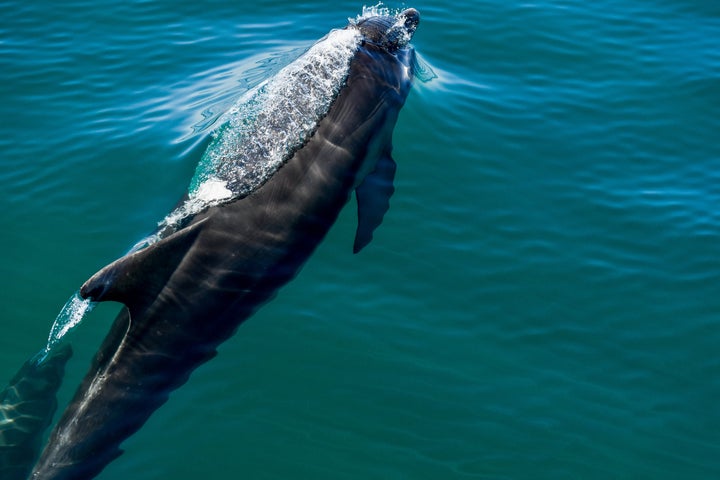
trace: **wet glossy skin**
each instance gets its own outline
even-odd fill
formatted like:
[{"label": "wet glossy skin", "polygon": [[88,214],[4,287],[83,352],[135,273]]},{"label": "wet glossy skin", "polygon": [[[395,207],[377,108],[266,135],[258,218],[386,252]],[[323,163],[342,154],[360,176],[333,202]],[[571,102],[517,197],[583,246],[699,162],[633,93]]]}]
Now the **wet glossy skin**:
[{"label": "wet glossy skin", "polygon": [[[215,355],[217,346],[296,274],[327,233],[355,188],[362,185],[366,175],[390,159],[392,130],[412,83],[413,49],[397,41],[396,31],[387,36],[389,26],[398,23],[396,17],[375,17],[357,25],[366,38],[352,60],[347,81],[310,140],[265,183],[247,197],[210,208],[191,219],[182,229],[152,246],[101,270],[84,285],[80,294],[98,301],[117,301],[125,304],[70,406],[65,410],[31,476],[36,479],[91,479],[120,453],[119,444],[139,428],[154,411],[165,402],[171,391],[184,383],[195,368]],[[401,23],[409,41],[420,17],[410,9]],[[369,241],[365,232],[359,248]]]}]

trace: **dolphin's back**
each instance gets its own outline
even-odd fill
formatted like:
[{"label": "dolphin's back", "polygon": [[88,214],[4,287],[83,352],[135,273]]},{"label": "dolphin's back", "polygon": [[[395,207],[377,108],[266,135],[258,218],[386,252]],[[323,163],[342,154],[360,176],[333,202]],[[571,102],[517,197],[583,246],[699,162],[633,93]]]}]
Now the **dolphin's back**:
[{"label": "dolphin's back", "polygon": [[392,131],[411,84],[413,52],[410,48],[390,52],[385,45],[362,41],[353,53],[342,87],[303,143],[294,147],[274,172],[248,193],[210,205],[167,228],[157,240],[102,269],[81,287],[81,296],[97,301],[115,301],[125,304],[78,391],[55,428],[33,472],[32,479],[79,480],[92,478],[120,453],[120,443],[142,426],[151,414],[166,401],[171,391],[186,382],[193,370],[216,354],[216,347],[234,333],[238,326],[276,293],[279,288],[293,278],[330,229],[354,189],[367,208],[360,210],[356,251],[367,243],[387,207],[387,198],[373,204],[370,197],[391,195],[394,164],[390,156]]}]

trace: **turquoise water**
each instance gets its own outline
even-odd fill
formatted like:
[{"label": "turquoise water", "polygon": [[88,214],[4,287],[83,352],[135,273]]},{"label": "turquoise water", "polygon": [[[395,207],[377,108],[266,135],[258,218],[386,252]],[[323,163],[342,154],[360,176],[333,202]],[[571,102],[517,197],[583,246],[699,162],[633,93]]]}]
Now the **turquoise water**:
[{"label": "turquoise water", "polygon": [[[356,213],[349,207],[299,277],[254,317],[125,445],[126,454],[109,466],[101,479],[493,479],[720,478],[720,199],[720,4],[712,1],[665,0],[412,3],[423,16],[413,44],[439,78],[415,86],[399,119],[394,142],[398,173],[391,209],[369,248],[351,255]],[[67,299],[92,273],[120,255],[153,229],[186,190],[218,115],[251,86],[276,71],[326,33],[360,12],[362,4],[351,2],[73,2],[10,2],[0,2],[0,299],[0,381],[7,381],[27,358],[44,346],[51,323]],[[99,305],[71,335],[74,352],[59,401],[68,402],[117,310],[117,305]]]}]

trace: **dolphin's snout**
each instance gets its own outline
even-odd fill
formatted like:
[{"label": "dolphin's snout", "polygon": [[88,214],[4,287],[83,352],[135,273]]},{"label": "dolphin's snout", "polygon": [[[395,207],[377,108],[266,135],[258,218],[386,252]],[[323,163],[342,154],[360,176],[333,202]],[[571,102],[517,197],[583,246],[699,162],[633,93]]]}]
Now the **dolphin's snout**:
[{"label": "dolphin's snout", "polygon": [[399,19],[404,20],[404,26],[409,36],[412,37],[419,23],[420,19],[419,11],[413,8],[409,8],[400,13],[398,16]]}]

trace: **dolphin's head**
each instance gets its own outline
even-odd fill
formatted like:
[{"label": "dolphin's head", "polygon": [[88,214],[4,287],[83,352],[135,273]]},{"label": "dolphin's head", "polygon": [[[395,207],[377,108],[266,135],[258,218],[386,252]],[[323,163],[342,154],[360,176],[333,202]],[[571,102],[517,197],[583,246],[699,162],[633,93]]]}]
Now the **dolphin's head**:
[{"label": "dolphin's head", "polygon": [[420,17],[419,13],[416,9],[410,8],[395,15],[380,15],[368,16],[360,18],[354,26],[360,31],[366,41],[379,46],[391,52],[394,52],[407,46],[411,39],[419,23]]}]

